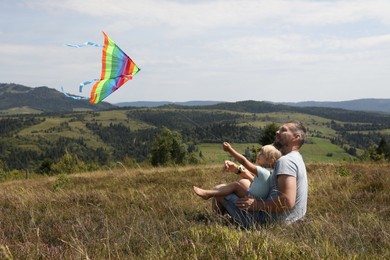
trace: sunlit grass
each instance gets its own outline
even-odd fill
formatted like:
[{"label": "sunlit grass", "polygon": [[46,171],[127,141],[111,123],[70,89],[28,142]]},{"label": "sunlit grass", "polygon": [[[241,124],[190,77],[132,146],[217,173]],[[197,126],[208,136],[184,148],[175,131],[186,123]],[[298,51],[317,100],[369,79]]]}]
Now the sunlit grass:
[{"label": "sunlit grass", "polygon": [[331,143],[328,139],[318,138],[314,137],[310,137],[310,142],[305,144],[302,148],[301,151],[305,161],[310,162],[330,162],[346,160],[350,160],[353,158],[343,150],[343,149],[336,145]]},{"label": "sunlit grass", "polygon": [[[95,135],[86,127],[84,123],[64,117],[45,117],[44,121],[40,123],[21,130],[18,134],[18,136],[33,140],[39,138],[43,138],[47,140],[54,141],[64,137],[69,138],[78,139],[81,135],[84,140],[88,145],[88,146],[93,148],[104,147],[100,139]],[[30,148],[21,144],[20,147]],[[29,149],[35,149],[33,147]]]},{"label": "sunlit grass", "polygon": [[43,112],[39,110],[38,110],[25,106],[21,107],[16,107],[4,110],[1,110],[1,114],[10,115],[30,114],[39,114]]},{"label": "sunlit grass", "polygon": [[276,225],[243,231],[230,223],[229,219],[216,216],[211,211],[209,201],[202,200],[193,193],[192,186],[211,187],[218,183],[234,181],[238,176],[221,173],[219,165],[210,166],[134,169],[113,169],[106,171],[38,178],[20,181],[9,181],[0,184],[0,258],[19,259],[224,259],[266,258],[271,259],[388,259],[390,255],[390,174],[388,165],[362,164],[309,164],[308,169],[310,186],[307,218],[301,223],[288,226]]},{"label": "sunlit grass", "polygon": [[51,129],[57,128],[63,123],[67,122],[69,120],[59,117],[45,117],[45,119],[44,121],[40,123],[29,127],[25,129],[23,129],[18,133],[21,135],[31,134],[36,133],[41,133],[47,131],[48,131]]},{"label": "sunlit grass", "polygon": [[91,113],[89,114],[85,117],[86,121],[90,122],[94,122],[100,124],[100,123],[104,126],[108,126],[111,124],[120,124],[124,125],[128,127],[133,131],[154,127],[143,122],[127,118],[127,113],[131,113],[131,110],[130,112],[126,110],[111,110],[109,111],[101,111],[97,113]]}]

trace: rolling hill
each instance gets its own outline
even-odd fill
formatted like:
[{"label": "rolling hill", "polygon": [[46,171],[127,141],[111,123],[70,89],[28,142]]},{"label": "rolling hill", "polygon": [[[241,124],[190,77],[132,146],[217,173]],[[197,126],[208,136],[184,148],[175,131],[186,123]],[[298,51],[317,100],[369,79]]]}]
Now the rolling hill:
[{"label": "rolling hill", "polygon": [[121,107],[156,107],[169,105],[188,106],[199,106],[212,105],[220,103],[225,103],[221,101],[194,101],[180,102],[160,101],[136,101],[134,102],[123,102],[117,103],[114,105]]},{"label": "rolling hill", "polygon": [[[236,109],[243,111],[250,112],[242,106],[247,101],[237,102],[211,101],[204,101],[198,100],[183,102],[159,101],[147,101],[123,102],[112,104],[106,102],[102,102],[97,105],[93,105],[84,100],[76,100],[67,98],[60,92],[55,89],[44,87],[37,87],[33,88],[13,83],[0,83],[0,111],[16,113],[20,112],[24,113],[57,112],[69,112],[81,110],[98,110],[111,109],[117,107],[147,107],[178,106],[197,107],[199,106],[224,107],[236,104]],[[319,108],[329,108],[368,112],[379,112],[390,113],[390,99],[366,99],[332,102],[305,101],[303,102],[284,102],[278,103],[263,101],[254,106],[250,104],[251,109],[257,111],[265,109],[268,111],[287,109],[295,111],[303,111],[295,108],[304,108],[303,112],[313,110],[318,111]],[[336,111],[339,115],[340,110],[329,110],[332,114]],[[237,108],[240,104],[241,108]]]},{"label": "rolling hill", "polygon": [[223,159],[224,153],[220,154],[220,142],[227,141],[241,145],[243,151],[259,143],[264,127],[270,124],[279,124],[292,119],[301,121],[309,128],[309,142],[302,151],[310,161],[328,161],[356,159],[371,147],[377,146],[381,139],[390,140],[390,114],[370,112],[324,107],[300,107],[261,101],[246,101],[209,104],[199,103],[195,106],[172,104],[167,104],[157,107],[118,107],[105,103],[93,106],[86,102],[67,98],[60,92],[46,87],[30,88],[15,84],[0,84],[0,165],[5,164],[8,169],[22,169],[28,167],[41,167],[46,160],[59,161],[65,154],[71,154],[84,162],[101,165],[128,160],[133,160],[140,163],[146,161],[151,150],[153,141],[161,129],[165,127],[180,134],[190,150],[202,155],[204,163],[215,163]]},{"label": "rolling hill", "polygon": [[302,107],[321,107],[338,108],[351,110],[360,111],[379,112],[390,113],[390,99],[378,99],[369,98],[365,99],[361,99],[345,101],[329,102],[310,101],[298,102],[292,103],[294,102],[283,102],[282,104],[293,106]]},{"label": "rolling hill", "polygon": [[[266,102],[271,103],[278,105],[285,105],[293,107],[306,107],[329,108],[335,108],[356,111],[373,112],[377,112],[390,113],[390,99],[361,99],[344,101],[330,102],[309,101],[299,102],[282,102],[278,103],[274,102]],[[155,107],[168,105],[189,106],[203,106],[214,105],[224,103],[230,103],[223,101],[193,101],[181,102],[159,101],[138,101],[134,102],[124,102],[114,104],[120,107],[132,106],[130,107]]]},{"label": "rolling hill", "polygon": [[81,110],[97,110],[113,108],[116,107],[106,102],[99,103],[98,105],[91,105],[88,101],[71,99],[64,96],[64,94],[54,89],[46,87],[40,87],[32,88],[17,84],[12,83],[8,84],[2,83],[0,86],[0,110],[4,113],[31,113],[54,112],[69,112]]}]

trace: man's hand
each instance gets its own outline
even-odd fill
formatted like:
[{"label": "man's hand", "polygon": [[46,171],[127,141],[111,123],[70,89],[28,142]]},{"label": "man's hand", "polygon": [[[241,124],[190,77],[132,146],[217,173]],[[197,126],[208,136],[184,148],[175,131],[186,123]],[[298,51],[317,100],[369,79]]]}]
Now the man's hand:
[{"label": "man's hand", "polygon": [[237,201],[236,200],[235,204],[239,209],[247,211],[253,211],[254,209],[255,201],[257,200],[251,196],[246,196],[248,197],[238,198]]},{"label": "man's hand", "polygon": [[278,176],[279,195],[275,198],[268,200],[263,201],[261,200],[256,200],[251,197],[240,198],[235,202],[236,206],[242,210],[251,211],[259,211],[259,210],[268,212],[272,213],[273,212],[282,212],[290,210],[294,207],[296,198],[296,178],[292,176],[282,174]]}]

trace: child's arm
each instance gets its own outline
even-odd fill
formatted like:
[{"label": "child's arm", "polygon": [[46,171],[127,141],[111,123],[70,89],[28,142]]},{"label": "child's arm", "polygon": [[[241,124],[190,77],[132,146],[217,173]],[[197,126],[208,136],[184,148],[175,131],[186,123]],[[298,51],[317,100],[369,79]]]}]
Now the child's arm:
[{"label": "child's arm", "polygon": [[240,173],[241,177],[242,177],[249,180],[252,183],[254,179],[254,174],[249,171],[249,170],[246,169]]},{"label": "child's arm", "polygon": [[225,160],[224,165],[224,170],[229,172],[233,172],[240,175],[240,176],[253,182],[254,176],[254,174],[249,171],[250,170],[245,169],[241,171],[239,171],[239,166],[235,163],[231,161],[227,160]]},{"label": "child's arm", "polygon": [[228,142],[224,142],[223,145],[223,150],[230,153],[231,157],[232,156],[249,171],[257,176],[257,170],[256,165],[255,165],[248,160],[241,154],[236,151]]}]

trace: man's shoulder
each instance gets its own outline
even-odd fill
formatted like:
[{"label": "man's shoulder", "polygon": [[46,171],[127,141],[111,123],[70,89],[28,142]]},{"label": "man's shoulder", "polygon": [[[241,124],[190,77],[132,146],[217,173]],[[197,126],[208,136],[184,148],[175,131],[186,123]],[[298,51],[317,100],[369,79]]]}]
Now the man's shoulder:
[{"label": "man's shoulder", "polygon": [[280,157],[278,161],[277,160],[277,164],[284,164],[295,163],[299,161],[303,161],[303,159],[299,151],[291,151],[291,152]]},{"label": "man's shoulder", "polygon": [[302,157],[299,151],[292,151],[280,157],[280,159],[289,160],[287,159],[296,158],[302,158]]}]

